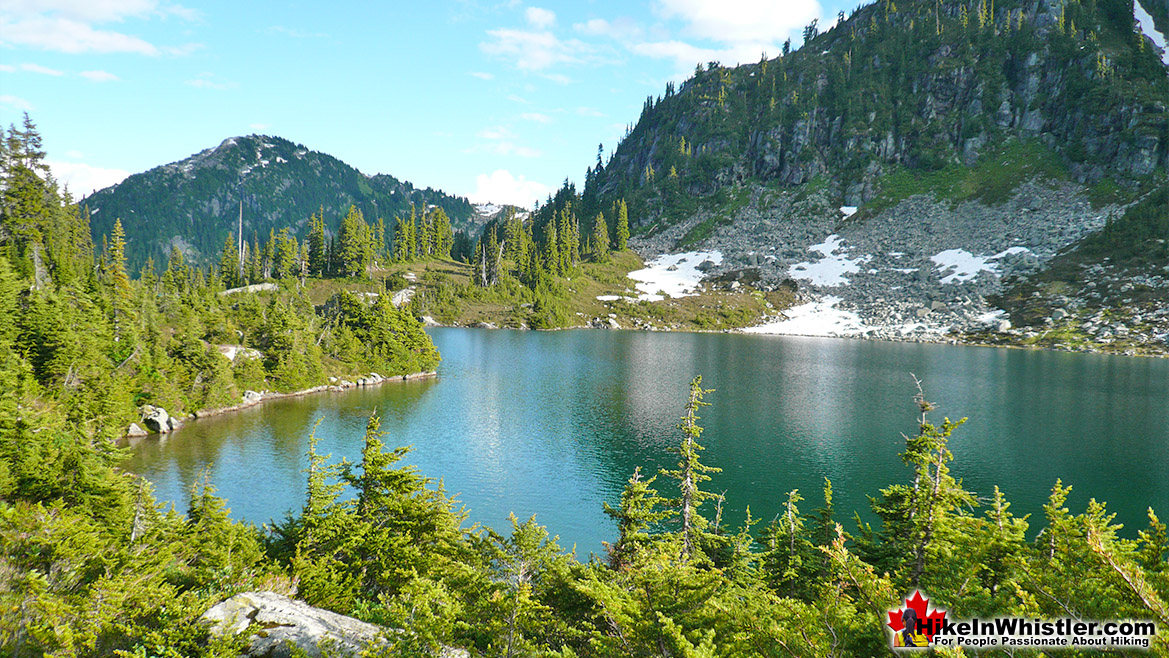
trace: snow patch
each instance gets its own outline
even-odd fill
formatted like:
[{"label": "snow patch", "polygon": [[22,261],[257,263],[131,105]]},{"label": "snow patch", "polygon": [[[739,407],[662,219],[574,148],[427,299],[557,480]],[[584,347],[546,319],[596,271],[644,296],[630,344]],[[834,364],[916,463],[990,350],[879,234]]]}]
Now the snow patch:
[{"label": "snow patch", "polygon": [[839,297],[827,296],[820,300],[788,308],[784,313],[786,319],[743,329],[743,333],[785,335],[835,337],[852,336],[863,333],[869,329],[856,313],[840,309],[835,306],[841,301]]},{"label": "snow patch", "polygon": [[821,253],[822,258],[815,262],[805,262],[794,264],[789,268],[788,277],[805,280],[817,286],[832,287],[849,284],[844,275],[860,272],[859,264],[870,261],[871,256],[862,256],[850,260],[841,245],[842,239],[836,233],[827,237],[823,243],[810,246],[809,251]]},{"label": "snow patch", "polygon": [[844,216],[846,218],[850,217],[858,211],[858,207],[854,206],[840,206],[840,211]]},{"label": "snow patch", "polygon": [[608,302],[621,300],[625,298],[619,295],[618,295],[602,295],[595,298],[600,301],[604,301]]},{"label": "snow patch", "polygon": [[963,282],[973,279],[983,272],[998,274],[997,265],[991,262],[1013,254],[1029,252],[1030,250],[1024,247],[1012,247],[991,256],[978,256],[961,249],[947,249],[933,256],[929,259],[934,262],[940,273],[947,273],[940,281],[944,284],[949,284]]},{"label": "snow patch", "polygon": [[494,215],[502,210],[502,206],[488,203],[484,203],[482,204],[475,204],[474,207],[478,214],[485,217]]},{"label": "snow patch", "polygon": [[1169,65],[1169,40],[1166,36],[1156,29],[1154,21],[1152,17],[1142,6],[1140,0],[1134,0],[1134,16],[1139,23],[1142,32],[1153,42],[1156,47],[1160,49],[1162,62],[1166,65]]},{"label": "snow patch", "polygon": [[722,254],[716,250],[708,252],[688,252],[659,256],[646,263],[646,268],[628,273],[627,277],[637,282],[636,287],[639,292],[638,299],[646,301],[659,301],[667,297],[681,297],[695,294],[695,290],[704,273],[697,269],[700,264],[708,260],[716,265],[722,262]]}]

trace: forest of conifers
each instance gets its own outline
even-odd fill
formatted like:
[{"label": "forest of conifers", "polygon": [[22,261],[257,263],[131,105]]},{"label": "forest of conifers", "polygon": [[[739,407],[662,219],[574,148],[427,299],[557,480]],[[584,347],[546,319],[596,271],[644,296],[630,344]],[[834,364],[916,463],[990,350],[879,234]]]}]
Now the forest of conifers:
[{"label": "forest of conifers", "polygon": [[[962,423],[935,420],[923,395],[917,434],[905,440],[906,479],[871,493],[876,526],[833,507],[830,482],[808,502],[794,490],[777,518],[726,528],[717,514],[722,502],[704,485],[712,469],[701,462],[701,407],[715,398],[695,378],[681,409],[675,469],[631,474],[623,495],[605,508],[617,527],[604,556],[567,553],[533,518],[495,529],[467,525],[464,513],[433,480],[410,467],[407,450],[388,447],[372,417],[360,462],[334,462],[311,447],[303,509],[264,528],[234,520],[206,477],[193,486],[186,515],[153,498],[149,483],[118,468],[127,451],[115,443],[146,403],[179,413],[235,403],[245,389],[295,390],[354,372],[406,373],[435,368],[439,356],[412,312],[344,293],[318,311],[291,276],[263,296],[226,295],[222,271],[187,267],[177,251],[160,274],[150,265],[133,277],[125,270],[125,243],[117,229],[95,250],[85,213],[63,194],[48,174],[35,126],[28,122],[4,135],[0,219],[0,653],[10,656],[237,656],[247,644],[244,637],[212,638],[200,616],[211,606],[239,592],[270,589],[340,613],[402,630],[369,655],[420,656],[450,645],[484,656],[888,656],[887,612],[918,588],[959,618],[1017,615],[1030,618],[1145,619],[1169,626],[1169,533],[1151,509],[1147,528],[1120,531],[1102,502],[1069,511],[1065,484],[1056,482],[1041,518],[1016,518],[999,490],[971,492],[949,474],[948,438]],[[263,356],[229,361],[215,347],[225,344],[255,347]],[[1153,652],[1169,652],[1164,631],[1153,640]]]}]

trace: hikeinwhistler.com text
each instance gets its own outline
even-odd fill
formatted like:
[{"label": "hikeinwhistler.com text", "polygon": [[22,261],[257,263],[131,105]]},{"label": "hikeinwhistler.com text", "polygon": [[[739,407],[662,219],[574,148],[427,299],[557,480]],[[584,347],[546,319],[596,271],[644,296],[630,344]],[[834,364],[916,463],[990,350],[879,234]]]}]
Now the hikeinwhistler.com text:
[{"label": "hikeinwhistler.com text", "polygon": [[1029,619],[1018,617],[998,617],[984,620],[977,619],[954,621],[946,619],[920,622],[928,634],[933,633],[932,644],[937,647],[996,648],[1056,648],[1060,647],[1148,649],[1158,629],[1155,622],[1144,620],[1084,620],[1068,618],[1048,619]]}]

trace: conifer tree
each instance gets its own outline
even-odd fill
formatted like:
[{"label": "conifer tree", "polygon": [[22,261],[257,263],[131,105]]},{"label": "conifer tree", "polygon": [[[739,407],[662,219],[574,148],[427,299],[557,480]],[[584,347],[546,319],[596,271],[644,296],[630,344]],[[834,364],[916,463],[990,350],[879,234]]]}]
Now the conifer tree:
[{"label": "conifer tree", "polygon": [[709,522],[698,512],[702,503],[717,496],[701,489],[701,483],[710,480],[710,473],[722,472],[720,468],[706,466],[699,461],[699,453],[704,449],[698,442],[703,428],[696,423],[700,418],[697,413],[701,407],[710,405],[703,401],[703,396],[713,391],[701,387],[701,376],[697,376],[691,381],[688,399],[678,428],[682,431],[683,437],[680,446],[673,450],[680,458],[675,470],[662,470],[660,474],[678,481],[679,496],[674,502],[679,511],[682,560],[686,561],[694,557],[696,551],[702,548],[707,538],[706,528]]},{"label": "conifer tree", "polygon": [[311,277],[324,277],[327,273],[327,247],[325,237],[323,214],[323,206],[319,216],[315,214],[310,217],[310,230],[307,241],[308,255],[308,272]]},{"label": "conifer tree", "polygon": [[615,241],[613,247],[615,251],[626,251],[628,240],[630,236],[628,209],[624,199],[620,199],[617,203],[617,216],[615,232]]},{"label": "conifer tree", "polygon": [[591,241],[592,252],[596,261],[604,261],[608,259],[610,246],[609,240],[607,223],[603,213],[599,213],[594,220],[594,226]]}]

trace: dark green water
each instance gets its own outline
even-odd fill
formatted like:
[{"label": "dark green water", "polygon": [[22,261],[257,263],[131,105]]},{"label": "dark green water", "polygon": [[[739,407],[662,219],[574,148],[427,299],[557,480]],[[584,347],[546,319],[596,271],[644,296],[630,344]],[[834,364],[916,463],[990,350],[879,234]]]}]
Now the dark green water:
[{"label": "dark green water", "polygon": [[568,546],[586,555],[614,536],[614,528],[602,511],[603,500],[615,505],[624,484],[636,465],[651,473],[672,463],[667,449],[678,441],[676,426],[690,378],[702,373],[705,387],[716,389],[703,413],[705,463],[724,469],[708,486],[727,495],[726,520],[738,524],[747,505],[757,519],[775,516],[787,491],[799,488],[805,512],[819,505],[823,477],[833,479],[839,519],[850,529],[853,510],[867,511],[866,495],[909,475],[898,457],[904,433],[915,431],[912,372],[925,382],[928,397],[940,405],[934,415],[971,418],[952,438],[953,472],[984,498],[999,484],[1018,514],[1041,516],[1041,507],[1057,477],[1074,487],[1070,505],[1078,513],[1090,497],[1107,502],[1130,537],[1144,525],[1147,506],[1169,515],[1169,361],[1061,353],[788,337],[588,331],[540,332],[440,329],[431,332],[444,358],[438,379],[272,402],[240,413],[192,422],[167,439],[136,442],[128,468],[154,481],[158,498],[184,508],[189,485],[205,467],[236,516],[261,524],[302,506],[308,434],[319,418],[323,452],[358,459],[366,417],[376,408],[383,415],[388,445],[414,445],[408,459],[429,476],[442,479],[469,509],[471,519],[504,530],[509,511],[524,519],[532,513]]}]

